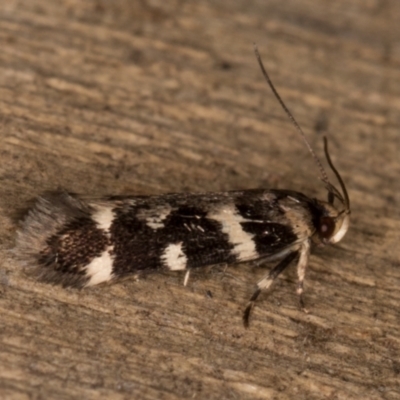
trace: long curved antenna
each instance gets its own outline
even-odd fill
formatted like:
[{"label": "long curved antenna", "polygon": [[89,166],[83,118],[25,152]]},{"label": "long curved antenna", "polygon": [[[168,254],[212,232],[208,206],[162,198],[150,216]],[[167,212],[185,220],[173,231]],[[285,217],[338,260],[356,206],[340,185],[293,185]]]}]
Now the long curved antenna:
[{"label": "long curved antenna", "polygon": [[324,135],[324,150],[327,161],[330,167],[334,173],[341,187],[344,198],[342,201],[345,207],[345,211],[349,213],[350,211],[350,201],[346,187],[341,176],[333,164],[330,157],[328,150],[328,141],[326,137]]},{"label": "long curved antenna", "polygon": [[302,129],[281,98],[274,86],[264,66],[256,44],[254,44],[254,51],[260,67],[265,78],[275,96],[291,121],[302,138],[320,170],[321,176],[322,181],[329,186],[332,186],[329,180],[325,170],[322,165],[322,164],[309,143]]}]

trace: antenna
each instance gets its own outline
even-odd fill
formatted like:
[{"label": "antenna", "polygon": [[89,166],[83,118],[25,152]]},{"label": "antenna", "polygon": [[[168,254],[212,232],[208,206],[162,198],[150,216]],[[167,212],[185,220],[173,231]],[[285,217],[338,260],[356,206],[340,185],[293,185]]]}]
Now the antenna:
[{"label": "antenna", "polygon": [[320,170],[321,176],[322,181],[328,184],[329,180],[325,170],[322,165],[322,164],[309,143],[303,131],[298,123],[281,98],[274,86],[264,66],[256,44],[254,44],[254,49],[257,60],[264,76],[272,91],[289,118],[302,138]]},{"label": "antenna", "polygon": [[[341,176],[333,164],[330,157],[328,150],[328,141],[326,137],[324,135],[324,150],[327,161],[330,167],[334,173],[339,183],[343,193],[343,197],[341,194],[340,196],[340,200],[341,200],[345,207],[345,211],[350,214],[350,201],[346,187]],[[337,193],[337,189],[332,186],[335,190]],[[331,194],[334,195],[334,193]]]}]

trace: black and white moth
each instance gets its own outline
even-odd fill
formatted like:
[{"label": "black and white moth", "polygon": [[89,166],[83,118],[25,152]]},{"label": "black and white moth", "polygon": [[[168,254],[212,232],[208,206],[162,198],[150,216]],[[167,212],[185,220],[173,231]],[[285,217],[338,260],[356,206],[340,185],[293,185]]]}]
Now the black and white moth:
[{"label": "black and white moth", "polygon": [[[256,47],[256,56],[263,74],[274,94],[304,140],[318,166],[328,194],[328,201],[311,198],[292,190],[261,189],[208,193],[183,193],[154,196],[113,196],[100,199],[80,197],[66,192],[55,192],[40,197],[22,221],[18,232],[14,252],[22,264],[31,268],[41,280],[52,283],[81,288],[115,280],[127,276],[150,272],[187,270],[184,282],[186,286],[190,270],[216,264],[254,262],[259,265],[276,260],[278,264],[257,283],[257,287],[246,308],[242,319],[247,327],[251,310],[260,293],[268,289],[279,274],[293,261],[297,262],[298,281],[297,290],[302,307],[303,283],[312,245],[339,243],[349,228],[350,201],[343,181],[330,159],[325,138],[325,154],[329,165],[338,180],[341,192],[330,182],[319,160],[307,141],[303,132],[279,96],[264,67]],[[338,209],[334,204],[334,199],[340,203]]]}]

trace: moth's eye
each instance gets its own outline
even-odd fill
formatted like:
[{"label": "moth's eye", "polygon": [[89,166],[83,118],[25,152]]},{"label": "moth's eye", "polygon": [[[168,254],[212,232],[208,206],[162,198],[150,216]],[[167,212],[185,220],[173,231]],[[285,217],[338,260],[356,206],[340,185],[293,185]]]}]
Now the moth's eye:
[{"label": "moth's eye", "polygon": [[320,222],[319,229],[319,233],[321,237],[325,239],[329,239],[333,234],[335,230],[335,226],[336,224],[334,219],[330,217],[321,217]]}]

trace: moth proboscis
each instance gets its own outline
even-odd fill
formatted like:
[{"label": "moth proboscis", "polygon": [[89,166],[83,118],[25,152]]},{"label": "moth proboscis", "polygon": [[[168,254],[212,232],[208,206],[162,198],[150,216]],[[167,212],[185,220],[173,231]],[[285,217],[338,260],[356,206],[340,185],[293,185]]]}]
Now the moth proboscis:
[{"label": "moth proboscis", "polygon": [[[230,264],[254,261],[259,265],[279,259],[279,264],[260,280],[243,314],[244,325],[248,327],[251,310],[260,293],[267,290],[273,282],[292,262],[296,260],[298,277],[297,292],[303,309],[303,284],[311,247],[317,244],[330,244],[339,242],[348,230],[350,217],[350,200],[342,178],[331,162],[325,137],[324,148],[327,162],[339,182],[341,192],[331,183],[321,163],[308,142],[302,130],[274,87],[265,69],[256,46],[255,53],[262,72],[272,91],[307,146],[318,167],[328,195],[327,201],[310,198],[293,190],[261,189],[208,193],[179,193],[154,196],[112,196],[101,198],[86,198],[61,191],[46,194],[39,198],[21,222],[17,235],[14,253],[21,264],[30,267],[39,279],[50,283],[81,288],[115,280],[126,276],[159,271],[186,271],[184,282],[186,286],[191,269],[225,263]],[[340,208],[334,206],[335,199],[340,203]]]}]

